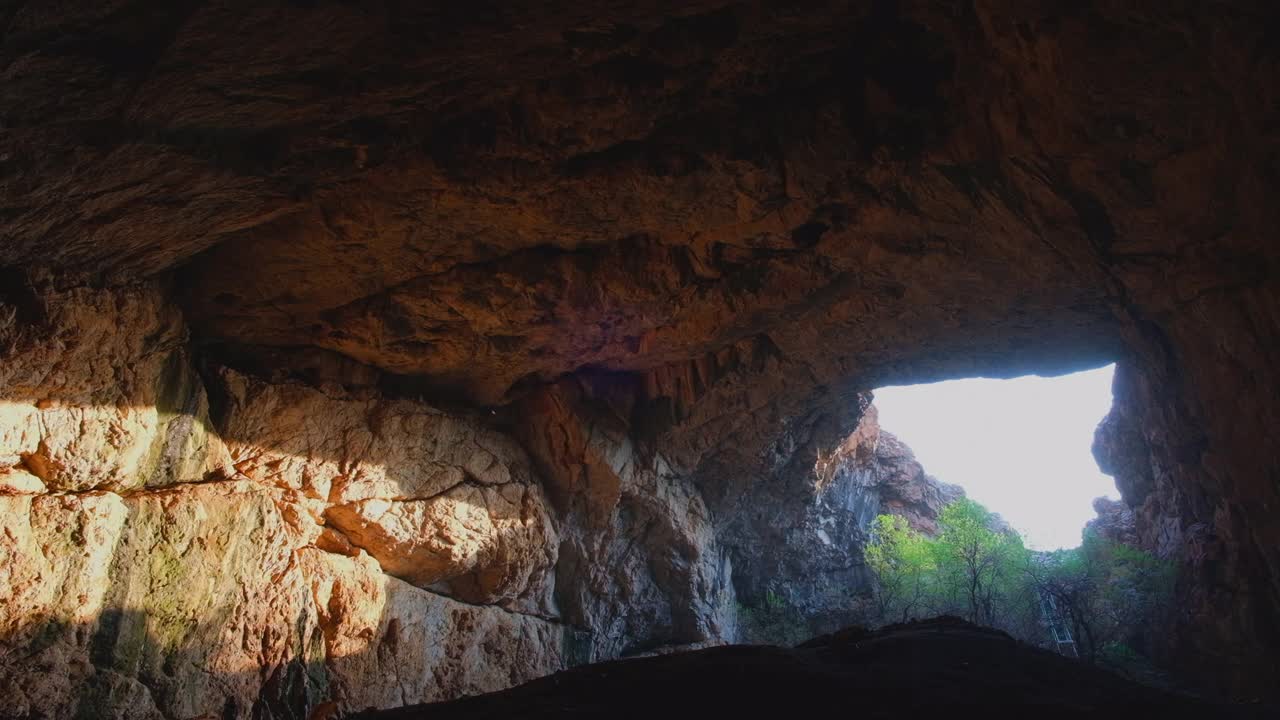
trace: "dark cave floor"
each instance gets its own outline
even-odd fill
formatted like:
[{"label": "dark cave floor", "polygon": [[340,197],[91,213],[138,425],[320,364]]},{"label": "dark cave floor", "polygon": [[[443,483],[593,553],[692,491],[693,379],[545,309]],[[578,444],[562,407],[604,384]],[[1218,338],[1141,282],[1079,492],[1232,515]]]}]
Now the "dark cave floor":
[{"label": "dark cave floor", "polygon": [[1019,717],[1051,716],[1252,718],[1277,717],[1276,708],[1227,704],[1144,686],[1092,666],[1017,642],[1005,634],[952,618],[939,618],[869,631],[853,628],[812,640],[793,649],[765,646],[727,646],[670,655],[608,662],[567,670],[506,691],[456,701],[371,713],[360,717],[381,719],[626,718],[798,717],[806,713],[835,713],[852,717],[914,718],[937,712],[1016,711]]}]

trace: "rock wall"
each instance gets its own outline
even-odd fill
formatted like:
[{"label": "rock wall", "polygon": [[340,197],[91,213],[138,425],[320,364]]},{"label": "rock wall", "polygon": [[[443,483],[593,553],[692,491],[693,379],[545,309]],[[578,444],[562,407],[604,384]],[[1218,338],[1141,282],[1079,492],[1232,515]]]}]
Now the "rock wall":
[{"label": "rock wall", "polygon": [[[1280,673],[1280,662],[1272,652],[1280,637],[1280,619],[1276,615],[1278,593],[1269,570],[1272,542],[1266,522],[1256,516],[1271,507],[1280,482],[1256,482],[1260,478],[1280,481],[1273,466],[1257,467],[1273,452],[1271,436],[1248,448],[1239,444],[1243,427],[1271,423],[1268,406],[1247,389],[1266,382],[1270,368],[1240,369],[1241,375],[1216,373],[1201,384],[1188,382],[1186,361],[1166,364],[1156,376],[1138,371],[1135,363],[1118,365],[1113,388],[1115,405],[1095,434],[1093,451],[1101,469],[1115,477],[1124,508],[1106,507],[1106,516],[1116,516],[1119,528],[1143,547],[1179,564],[1176,610],[1167,627],[1152,634],[1162,660],[1203,685],[1227,689],[1243,697],[1267,697],[1270,680]],[[1224,395],[1237,400],[1230,413],[1221,405]],[[1154,351],[1157,358],[1167,358],[1167,349]],[[1220,415],[1210,413],[1207,404],[1214,403]]]},{"label": "rock wall", "polygon": [[[699,645],[730,640],[734,637],[733,593],[730,562],[717,537],[710,513],[698,489],[657,451],[640,445],[630,434],[625,407],[612,406],[596,397],[600,383],[611,385],[609,378],[565,380],[535,394],[522,405],[517,432],[542,471],[552,500],[564,520],[557,573],[558,595],[566,619],[576,627],[591,631],[589,659],[604,659],[651,651],[672,645]],[[626,397],[625,391],[609,395]]]},{"label": "rock wall", "polygon": [[337,362],[307,377],[247,373],[207,359],[193,361],[183,322],[156,285],[110,289],[44,287],[35,295],[41,312],[7,339],[0,474],[0,698],[0,717],[330,717],[370,707],[387,708],[495,690],[581,662],[754,639],[739,627],[739,610],[776,590],[805,615],[805,636],[857,619],[869,579],[860,554],[868,523],[881,510],[900,512],[928,531],[942,504],[958,492],[927,477],[903,444],[879,429],[869,396],[860,397],[857,431],[827,453],[820,432],[798,442],[772,479],[751,486],[753,495],[714,513],[695,477],[676,468],[635,426],[639,389],[634,379],[606,374],[575,376],[544,387],[504,411],[444,411],[419,400],[386,395],[366,373]]},{"label": "rock wall", "polygon": [[[1280,480],[1277,460],[1280,243],[1277,8],[1255,0],[1137,5],[1119,0],[1061,3],[1020,0],[771,3],[760,0],[498,3],[462,11],[436,3],[116,0],[112,2],[7,3],[0,17],[0,342],[26,327],[43,327],[20,368],[2,367],[5,484],[12,493],[147,492],[220,471],[223,450],[188,422],[202,402],[189,351],[164,345],[184,332],[171,305],[181,304],[201,359],[292,380],[319,350],[340,354],[320,366],[367,366],[344,392],[395,386],[383,399],[417,397],[501,415],[563,380],[619,379],[590,396],[631,430],[611,446],[639,453],[638,472],[604,471],[597,516],[612,512],[640,538],[704,534],[700,511],[667,523],[645,520],[697,489],[720,545],[711,553],[676,552],[672,561],[626,571],[652,619],[616,626],[660,628],[673,643],[723,634],[728,622],[678,619],[665,608],[688,588],[727,588],[710,568],[735,563],[722,527],[746,527],[752,499],[805,494],[813,464],[858,426],[860,391],[892,382],[1066,371],[1120,360],[1129,370],[1119,400],[1148,449],[1131,484],[1141,534],[1184,559],[1183,620],[1169,633],[1189,677],[1250,693],[1273,693],[1280,670]],[[545,552],[514,557],[496,539],[510,532],[554,545],[528,482],[475,479],[448,498],[373,493],[332,512],[348,540],[406,555],[400,574],[419,583],[525,610],[543,603]],[[26,277],[79,277],[65,286],[166,283],[168,303],[130,305],[129,292],[84,298],[88,306],[120,302],[120,326],[152,329],[117,337],[83,311],[48,309],[26,291]],[[467,523],[469,555],[400,542],[408,529],[442,524],[444,509],[482,506],[496,514]],[[582,535],[553,518],[557,569],[592,564],[575,553],[627,547],[624,536]],[[79,327],[93,335],[71,356],[57,349]],[[325,491],[304,478],[296,492],[309,504]],[[605,617],[604,605],[583,597],[581,616]],[[539,458],[549,498],[555,468]],[[507,433],[533,438],[514,416]]]},{"label": "rock wall", "polygon": [[730,517],[721,533],[733,559],[738,602],[747,614],[741,640],[790,644],[853,624],[865,624],[874,578],[862,555],[873,519],[881,513],[901,515],[919,531],[934,534],[943,506],[965,495],[960,487],[943,483],[926,473],[910,449],[894,435],[881,429],[869,393],[860,397],[862,415],[853,433],[829,450],[818,452],[809,472],[791,470],[753,487],[746,511]]},{"label": "rock wall", "polygon": [[50,291],[39,298],[43,321],[21,326],[5,348],[0,485],[0,718],[68,718],[325,717],[367,707],[390,707],[494,690],[560,669],[574,650],[574,633],[559,619],[552,596],[558,533],[524,453],[509,437],[418,402],[384,400],[375,393],[259,381],[221,367],[208,374],[217,412],[211,417],[204,382],[188,357],[181,317],[153,286],[122,289]]}]

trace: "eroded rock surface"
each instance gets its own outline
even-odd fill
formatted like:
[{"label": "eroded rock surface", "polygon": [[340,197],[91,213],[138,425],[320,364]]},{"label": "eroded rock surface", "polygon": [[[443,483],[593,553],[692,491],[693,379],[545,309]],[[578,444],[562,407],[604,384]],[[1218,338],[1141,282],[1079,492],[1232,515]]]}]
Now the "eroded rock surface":
[{"label": "eroded rock surface", "polygon": [[944,505],[965,495],[960,487],[943,483],[926,473],[910,449],[895,436],[879,427],[877,411],[866,395],[854,407],[864,409],[854,432],[828,452],[819,452],[809,473],[789,467],[753,485],[750,503],[727,523],[722,533],[731,551],[737,596],[746,616],[739,640],[791,645],[865,619],[874,579],[862,555],[875,517],[881,513],[901,515],[918,531],[933,535]]},{"label": "eroded rock surface", "polygon": [[[1245,697],[1268,694],[1246,678],[1273,675],[1278,666],[1272,652],[1273,601],[1267,587],[1269,572],[1262,556],[1267,553],[1268,526],[1254,526],[1245,520],[1268,506],[1271,486],[1256,480],[1274,473],[1274,468],[1243,469],[1269,454],[1270,436],[1248,451],[1237,444],[1238,456],[1212,438],[1241,440],[1237,424],[1244,417],[1266,417],[1267,406],[1249,393],[1234,389],[1230,391],[1240,413],[1233,422],[1208,411],[1207,401],[1229,416],[1217,394],[1168,369],[1157,375],[1159,382],[1139,373],[1131,366],[1120,366],[1114,379],[1115,406],[1095,434],[1094,453],[1101,467],[1114,475],[1132,521],[1131,530],[1139,545],[1164,558],[1180,561],[1178,580],[1179,609],[1168,626],[1155,634],[1157,651],[1188,674],[1214,679],[1221,686],[1236,687]],[[1222,377],[1214,370],[1214,388],[1234,388],[1233,382],[1254,383],[1261,376],[1251,373],[1234,378]],[[1239,502],[1223,500],[1228,487]],[[1239,468],[1241,474],[1223,472],[1228,465]]]},{"label": "eroded rock surface", "polygon": [[0,487],[18,491],[78,491],[94,489],[130,490],[193,480],[226,465],[226,451],[207,432],[207,398],[185,350],[186,330],[181,313],[151,288],[133,288],[112,292],[98,292],[82,287],[31,298],[32,322],[14,325],[0,373]]},{"label": "eroded rock surface", "polygon": [[[289,493],[322,528],[315,545],[357,557],[359,531],[389,567],[401,550],[442,572],[396,571],[446,591],[546,614],[552,573],[563,612],[611,629],[591,642],[608,652],[724,635],[725,576],[740,574],[732,548],[787,539],[767,521],[818,517],[788,504],[821,497],[812,468],[859,425],[863,391],[889,382],[1062,371],[1120,360],[1119,403],[1130,427],[1112,455],[1142,542],[1180,560],[1183,616],[1167,636],[1186,675],[1245,693],[1272,692],[1280,667],[1280,497],[1277,380],[1280,149],[1275,6],[1247,1],[1140,8],[1107,0],[1066,6],[1013,0],[779,4],[766,2],[516,3],[457,10],[434,3],[15,3],[0,11],[0,344],[0,486],[6,494],[135,493],[239,477]],[[478,426],[489,411],[526,444],[545,477],[498,479],[523,461],[490,446],[491,466],[466,437],[432,452],[411,436],[438,426],[421,396]],[[595,384],[584,415],[555,424],[589,438],[559,455],[515,414],[565,383]],[[426,553],[405,534],[480,503],[496,511],[465,531],[475,554]],[[270,383],[259,394],[276,409],[222,412],[221,364]],[[341,393],[319,381],[291,390],[316,356],[341,372]],[[504,551],[499,525],[555,551]],[[461,472],[482,499],[443,508]],[[634,610],[607,610],[614,567]],[[516,489],[531,514],[505,527]],[[549,525],[538,516],[537,484],[555,508]],[[562,586],[560,576],[592,579],[592,591]],[[223,417],[240,417],[237,432],[216,432]],[[582,473],[555,460],[586,458]]]},{"label": "eroded rock surface", "polygon": [[532,616],[460,603],[420,590],[386,574],[367,555],[348,558],[314,549],[300,550],[299,561],[312,594],[323,639],[329,701],[337,711],[399,707],[419,698],[429,702],[488,692],[537,678],[564,667],[566,642],[564,627]]},{"label": "eroded rock surface", "polygon": [[219,421],[237,471],[262,483],[292,489],[317,500],[326,528],[325,547],[351,547],[369,552],[387,572],[422,587],[432,587],[469,602],[492,603],[540,615],[553,615],[550,572],[558,550],[557,532],[525,454],[510,437],[412,400],[388,400],[372,391],[350,393],[335,384],[319,389],[296,383],[265,383],[224,368],[217,372],[222,402]]},{"label": "eroded rock surface", "polygon": [[[341,392],[252,380],[225,368],[212,369],[217,422],[209,417],[204,382],[187,360],[181,315],[157,313],[163,298],[156,287],[47,293],[40,298],[58,327],[54,342],[39,342],[33,324],[7,349],[4,366],[12,388],[36,402],[6,401],[6,491],[0,494],[0,718],[254,718],[323,716],[491,691],[564,667],[567,629],[555,620],[550,572],[556,553],[555,529],[523,453],[509,438],[417,402],[388,403],[375,394],[356,399]],[[343,524],[344,514],[377,503],[400,509],[435,500],[435,523],[410,527],[373,516],[361,527]],[[423,561],[415,551],[430,542],[446,549]],[[436,590],[430,593],[387,575],[398,574]],[[401,455],[368,456],[381,443]],[[261,448],[243,439],[253,432],[271,444]],[[401,532],[407,546],[377,533]]]},{"label": "eroded rock surface", "polygon": [[[190,363],[181,316],[160,327],[147,322],[164,297],[156,286],[40,294],[52,317],[78,317],[62,328],[59,353],[94,353],[92,364],[65,365],[60,386],[23,385],[33,397],[68,388],[100,405],[9,403],[15,418],[9,477],[32,475],[23,439],[36,432],[33,446],[95,483],[81,488],[66,470],[26,486],[11,481],[0,499],[5,594],[0,620],[0,689],[11,717],[191,718],[214,712],[230,717],[288,717],[439,700],[497,689],[583,662],[725,643],[740,637],[738,597],[789,581],[820,629],[857,610],[856,595],[867,587],[860,555],[868,520],[883,507],[928,524],[946,496],[899,442],[880,430],[865,398],[851,410],[861,417],[855,433],[806,473],[791,473],[790,458],[817,452],[835,425],[819,420],[797,426],[794,448],[780,454],[774,483],[743,484],[756,499],[718,495],[721,514],[714,513],[695,477],[679,469],[634,425],[645,417],[638,382],[608,373],[566,379],[534,392],[505,413],[448,413],[417,399],[390,397],[341,363],[311,380],[245,373],[212,362]],[[149,413],[179,361],[187,405],[167,416]],[[8,348],[9,368],[36,368],[51,352],[27,334]],[[115,453],[142,445],[165,462],[121,467]],[[109,394],[124,372],[139,394],[131,405]],[[767,500],[778,514],[734,513]],[[42,422],[48,414],[82,418],[84,423]],[[103,422],[123,422],[137,434],[100,427]]]},{"label": "eroded rock surface", "polygon": [[[558,595],[567,621],[591,633],[589,658],[602,659],[650,651],[666,646],[726,642],[735,636],[735,613],[730,560],[718,540],[711,515],[699,491],[655,449],[642,447],[629,435],[625,416],[593,396],[611,381],[607,377],[594,382],[565,381],[536,394],[521,406],[518,433],[541,468],[550,495],[564,520],[557,577]],[[609,397],[626,397],[626,393],[614,392]]]}]

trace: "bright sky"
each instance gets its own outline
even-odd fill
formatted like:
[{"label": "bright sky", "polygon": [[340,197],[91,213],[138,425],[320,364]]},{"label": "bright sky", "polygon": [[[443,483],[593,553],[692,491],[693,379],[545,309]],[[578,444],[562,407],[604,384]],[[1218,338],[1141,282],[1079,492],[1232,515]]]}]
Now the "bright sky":
[{"label": "bright sky", "polygon": [[1055,377],[1026,376],[1009,380],[969,379],[922,385],[887,387],[874,391],[880,425],[910,446],[927,472],[942,481],[961,485],[971,497],[1002,516],[1021,533],[1031,548],[1047,550],[1080,545],[1082,526],[1094,516],[1091,502],[1097,496],[1119,497],[1112,478],[1101,473],[1090,451],[1094,429],[1110,408],[1113,365],[1098,369]]}]

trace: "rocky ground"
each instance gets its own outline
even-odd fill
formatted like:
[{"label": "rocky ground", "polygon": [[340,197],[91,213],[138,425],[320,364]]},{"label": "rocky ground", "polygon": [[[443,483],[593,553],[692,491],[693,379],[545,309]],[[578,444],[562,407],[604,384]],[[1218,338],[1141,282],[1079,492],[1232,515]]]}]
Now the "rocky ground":
[{"label": "rocky ground", "polygon": [[813,640],[793,649],[763,646],[729,646],[668,656],[605,663],[562,672],[507,691],[464,700],[358,715],[365,720],[480,720],[503,718],[757,718],[843,716],[898,718],[962,716],[1013,717],[1088,717],[1255,718],[1274,717],[1274,707],[1226,705],[1139,685],[1076,661],[1016,642],[1007,635],[948,617],[889,627],[873,632],[853,628]]}]

